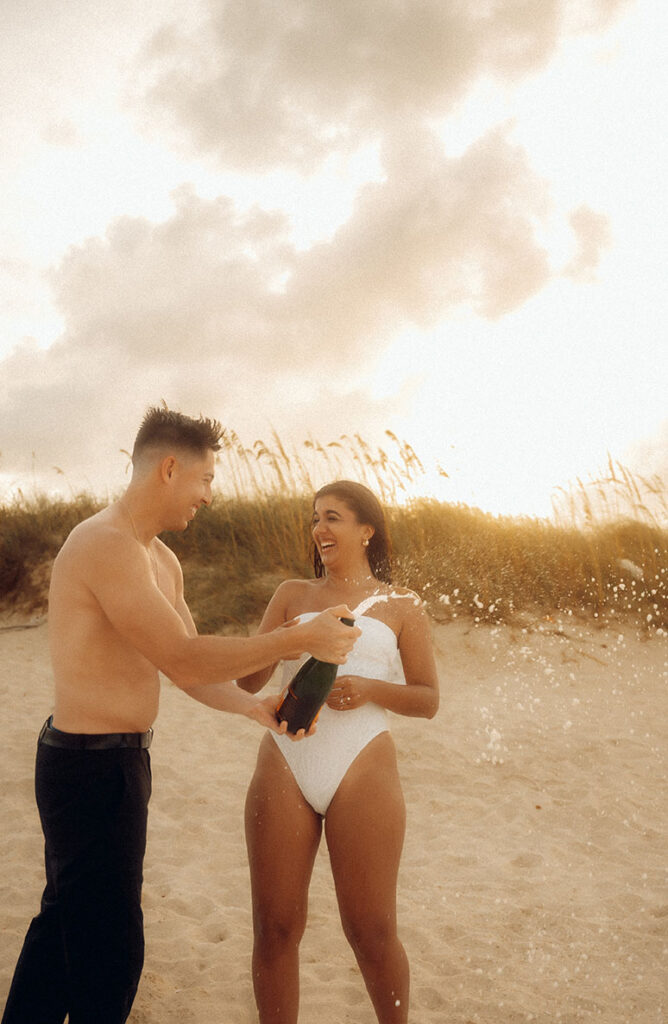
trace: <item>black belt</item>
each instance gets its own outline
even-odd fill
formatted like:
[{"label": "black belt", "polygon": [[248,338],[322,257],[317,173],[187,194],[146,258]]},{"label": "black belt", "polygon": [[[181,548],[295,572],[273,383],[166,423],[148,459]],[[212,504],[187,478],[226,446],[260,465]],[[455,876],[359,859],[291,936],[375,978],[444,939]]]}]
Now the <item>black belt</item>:
[{"label": "black belt", "polygon": [[43,726],[39,736],[39,742],[54,747],[72,749],[101,750],[127,747],[138,748],[150,748],[153,736],[153,729],[149,728],[148,732],[138,733],[110,733],[98,734],[92,733],[80,734],[65,732],[52,727],[52,716],[50,716]]}]

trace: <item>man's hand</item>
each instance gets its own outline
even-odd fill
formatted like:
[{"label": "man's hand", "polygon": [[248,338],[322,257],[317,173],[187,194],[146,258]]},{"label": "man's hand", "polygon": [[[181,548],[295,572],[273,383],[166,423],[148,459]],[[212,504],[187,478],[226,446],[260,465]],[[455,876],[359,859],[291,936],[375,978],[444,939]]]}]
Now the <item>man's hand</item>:
[{"label": "man's hand", "polygon": [[291,625],[289,631],[295,642],[294,654],[285,656],[288,661],[298,657],[305,651],[319,660],[335,664],[344,664],[356,640],[361,635],[361,631],[357,626],[350,627],[340,621],[343,617],[353,619],[354,615],[346,605],[340,605],[326,610],[307,622]]},{"label": "man's hand", "polygon": [[312,725],[308,731],[301,729],[295,734],[289,732],[285,721],[279,722],[276,716],[276,710],[280,700],[280,695],[272,695],[256,702],[247,715],[259,724],[279,734],[288,736],[291,740],[296,741],[312,736],[316,730],[316,724]]}]

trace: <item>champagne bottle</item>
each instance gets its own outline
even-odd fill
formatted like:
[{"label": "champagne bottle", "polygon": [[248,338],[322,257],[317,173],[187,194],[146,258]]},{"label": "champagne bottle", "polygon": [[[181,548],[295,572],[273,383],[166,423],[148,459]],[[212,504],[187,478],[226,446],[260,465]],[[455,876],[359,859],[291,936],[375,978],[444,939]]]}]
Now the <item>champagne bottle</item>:
[{"label": "champagne bottle", "polygon": [[[279,722],[287,721],[289,732],[295,733],[302,728],[308,730],[317,717],[333,686],[339,666],[310,657],[301,667],[289,683],[282,700],[275,711]],[[348,626],[354,626],[354,619],[342,618],[341,621]]]}]

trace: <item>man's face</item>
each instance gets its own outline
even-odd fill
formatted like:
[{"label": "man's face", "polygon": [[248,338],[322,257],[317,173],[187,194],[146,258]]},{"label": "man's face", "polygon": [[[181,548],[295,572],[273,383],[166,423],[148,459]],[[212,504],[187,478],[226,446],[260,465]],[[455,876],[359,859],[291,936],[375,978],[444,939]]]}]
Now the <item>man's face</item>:
[{"label": "man's face", "polygon": [[208,505],[212,498],[212,484],[215,473],[215,457],[213,451],[209,450],[203,455],[186,453],[180,454],[176,460],[169,482],[171,487],[170,510],[174,523],[169,529],[176,530],[185,530],[202,505]]}]

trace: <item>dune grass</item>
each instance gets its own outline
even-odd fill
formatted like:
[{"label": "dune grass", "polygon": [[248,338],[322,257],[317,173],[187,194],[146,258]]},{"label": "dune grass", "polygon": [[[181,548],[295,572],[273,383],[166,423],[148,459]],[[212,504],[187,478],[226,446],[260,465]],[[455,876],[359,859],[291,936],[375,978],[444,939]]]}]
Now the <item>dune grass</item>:
[{"label": "dune grass", "polygon": [[[358,435],[325,446],[308,439],[300,451],[288,450],[277,436],[248,448],[231,432],[219,457],[220,488],[211,507],[202,510],[185,533],[162,536],[183,563],[186,596],[200,631],[247,630],[256,622],[277,584],[287,577],[311,575],[309,525],[313,489],[334,478],[355,478],[369,485],[385,504],[394,545],[395,581],[417,590],[439,622],[461,617],[490,622],[538,621],[558,614],[633,621],[649,632],[668,629],[668,533],[652,508],[665,508],[665,494],[658,480],[651,481],[653,507],[645,499],[647,484],[619,465],[610,464],[614,486],[611,493],[609,475],[578,486],[561,502],[554,520],[493,516],[471,507],[408,496],[424,470],[411,446],[388,433],[390,451],[370,448]],[[102,506],[88,494],[67,500],[20,495],[0,509],[0,603],[5,610],[44,612],[50,563],[73,526]],[[613,493],[614,508],[600,497]]]}]

